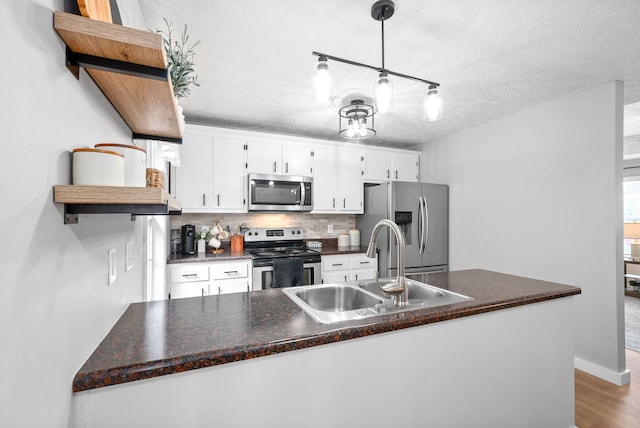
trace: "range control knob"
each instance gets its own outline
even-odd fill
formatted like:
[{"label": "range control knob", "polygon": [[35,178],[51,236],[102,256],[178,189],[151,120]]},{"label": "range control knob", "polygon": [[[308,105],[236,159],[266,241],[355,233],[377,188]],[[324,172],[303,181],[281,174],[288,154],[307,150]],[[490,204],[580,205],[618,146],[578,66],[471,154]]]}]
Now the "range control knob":
[{"label": "range control knob", "polygon": [[291,232],[293,236],[295,233],[295,231],[293,230]]},{"label": "range control knob", "polygon": [[299,235],[300,233],[301,235],[301,231],[299,229],[296,233]]},{"label": "range control knob", "polygon": [[248,232],[248,236],[252,236],[253,234],[253,232]]}]

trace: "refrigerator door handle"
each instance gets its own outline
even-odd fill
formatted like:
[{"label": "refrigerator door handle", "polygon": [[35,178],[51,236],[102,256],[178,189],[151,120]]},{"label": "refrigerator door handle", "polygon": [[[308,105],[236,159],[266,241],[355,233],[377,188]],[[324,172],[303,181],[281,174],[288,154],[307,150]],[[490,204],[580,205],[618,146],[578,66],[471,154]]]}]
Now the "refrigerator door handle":
[{"label": "refrigerator door handle", "polygon": [[419,201],[419,208],[418,231],[419,243],[418,250],[419,254],[423,254],[423,249],[424,241],[423,243],[424,231],[424,213],[422,196],[419,196],[418,203]]},{"label": "refrigerator door handle", "polygon": [[429,234],[429,215],[427,199],[426,197],[423,197],[423,203],[424,207],[423,212],[424,212],[423,229],[424,233],[423,242],[423,253],[426,253],[427,249]]}]

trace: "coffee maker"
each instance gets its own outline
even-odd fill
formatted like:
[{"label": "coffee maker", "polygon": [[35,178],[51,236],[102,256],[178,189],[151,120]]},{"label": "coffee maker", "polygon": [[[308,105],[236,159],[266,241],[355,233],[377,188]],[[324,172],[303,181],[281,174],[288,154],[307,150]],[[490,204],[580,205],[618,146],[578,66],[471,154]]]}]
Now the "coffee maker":
[{"label": "coffee maker", "polygon": [[187,254],[191,255],[195,254],[195,225],[183,225],[181,229],[181,243],[182,247],[181,252],[183,254]]}]

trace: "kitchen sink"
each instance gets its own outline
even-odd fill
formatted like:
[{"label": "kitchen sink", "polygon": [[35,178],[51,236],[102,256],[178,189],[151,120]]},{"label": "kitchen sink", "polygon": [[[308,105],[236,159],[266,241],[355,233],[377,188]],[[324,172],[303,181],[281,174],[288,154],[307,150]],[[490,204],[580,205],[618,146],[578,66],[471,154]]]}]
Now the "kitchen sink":
[{"label": "kitchen sink", "polygon": [[376,315],[376,306],[385,304],[384,298],[351,284],[327,284],[285,288],[281,290],[316,321],[322,323],[329,323],[364,318],[369,315]]},{"label": "kitchen sink", "polygon": [[[419,303],[426,303],[430,306],[454,303],[472,299],[469,297],[420,282],[405,278],[407,289],[409,305]],[[391,298],[391,295],[381,290],[377,285],[375,280],[364,282],[358,283],[358,287],[385,298]],[[380,285],[390,284],[395,282],[397,278],[384,278],[379,280]]]},{"label": "kitchen sink", "polygon": [[[328,324],[343,321],[361,319],[385,314],[446,305],[471,300],[472,298],[416,281],[407,279],[408,304],[397,308],[393,303],[392,297],[378,288],[375,281],[370,281],[354,283],[344,283],[283,288],[282,291],[295,303],[317,322]],[[388,284],[394,282],[395,278],[380,279],[380,284]]]}]

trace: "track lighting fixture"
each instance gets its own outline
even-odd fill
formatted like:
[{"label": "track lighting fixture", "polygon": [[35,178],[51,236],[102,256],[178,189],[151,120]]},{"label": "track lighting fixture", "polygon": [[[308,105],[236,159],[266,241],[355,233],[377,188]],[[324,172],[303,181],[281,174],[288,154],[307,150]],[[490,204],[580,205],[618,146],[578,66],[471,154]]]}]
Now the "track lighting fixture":
[{"label": "track lighting fixture", "polygon": [[[319,57],[316,67],[316,74],[314,78],[314,91],[319,102],[327,102],[331,96],[331,84],[328,61],[330,60],[365,68],[376,70],[379,74],[374,87],[374,101],[375,107],[366,104],[361,100],[361,106],[366,106],[371,109],[366,116],[372,122],[374,113],[384,114],[391,111],[393,103],[393,94],[391,76],[417,81],[428,85],[423,102],[423,118],[430,121],[442,119],[442,100],[439,89],[439,83],[391,71],[385,67],[384,21],[391,17],[396,9],[393,0],[378,0],[371,6],[371,17],[381,23],[382,59],[381,68],[313,51],[312,55]],[[361,133],[354,130],[348,132],[349,122],[353,122],[356,128],[354,118],[349,118],[347,123],[343,129],[342,119],[346,117],[341,114],[339,135],[345,138],[357,138]],[[361,136],[358,138],[366,138],[376,134],[372,124],[365,126],[363,133],[366,137]],[[353,100],[350,104],[342,107],[340,111],[354,110]]]}]

